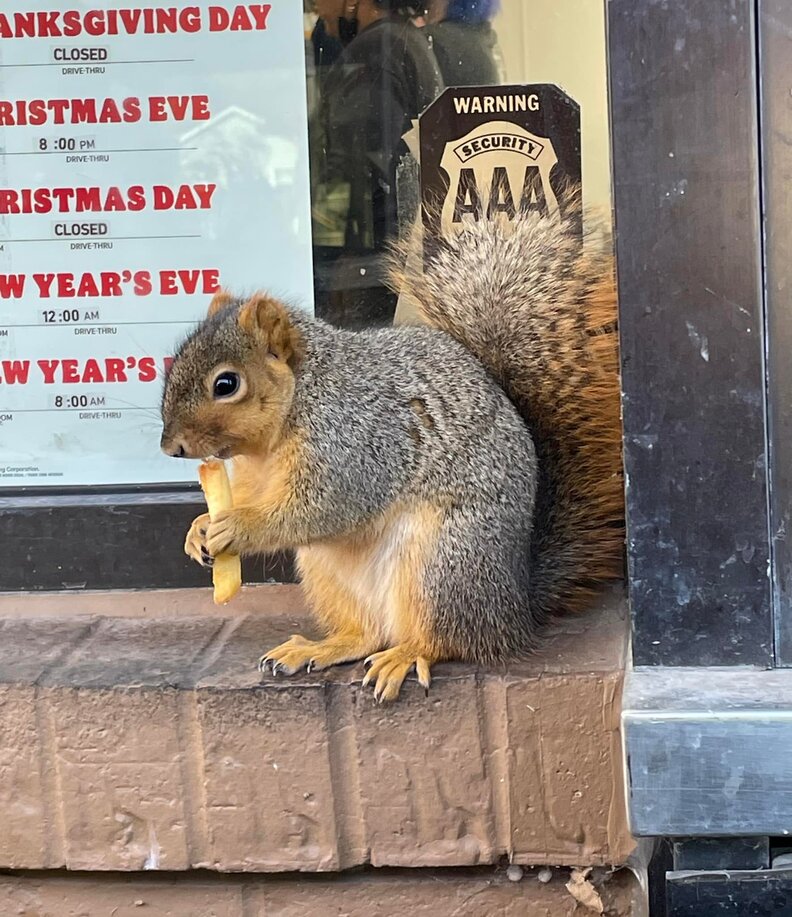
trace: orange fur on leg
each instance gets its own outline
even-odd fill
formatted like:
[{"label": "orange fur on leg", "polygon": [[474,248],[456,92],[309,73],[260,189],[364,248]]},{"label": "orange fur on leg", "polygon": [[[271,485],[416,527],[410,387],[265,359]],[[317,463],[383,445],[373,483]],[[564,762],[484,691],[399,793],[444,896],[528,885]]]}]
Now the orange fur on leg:
[{"label": "orange fur on leg", "polygon": [[425,592],[426,565],[434,550],[443,519],[443,508],[428,504],[410,511],[407,524],[409,534],[400,551],[394,577],[391,607],[391,647],[368,657],[365,661],[369,667],[363,681],[363,686],[373,681],[375,698],[381,702],[391,701],[397,698],[404,680],[411,670],[415,669],[419,683],[428,691],[431,681],[430,666],[447,656],[433,629],[433,615],[431,599]]},{"label": "orange fur on leg", "polygon": [[419,507],[400,507],[367,529],[350,536],[330,540],[298,550],[298,565],[306,598],[326,637],[315,642],[298,635],[263,656],[259,664],[262,671],[270,664],[274,672],[293,673],[303,668],[316,669],[369,656],[371,665],[363,684],[375,681],[375,695],[381,702],[395,699],[408,672],[415,667],[420,684],[429,689],[431,665],[448,656],[432,631],[432,605],[424,590],[425,572],[442,524],[443,509],[426,504]]},{"label": "orange fur on leg", "polygon": [[332,551],[304,549],[298,553],[298,564],[306,597],[314,615],[327,636],[321,640],[313,641],[297,635],[264,655],[258,665],[263,673],[270,664],[273,673],[293,674],[305,667],[308,671],[324,669],[332,665],[358,660],[382,646],[380,635],[370,625],[370,619],[356,598],[342,584],[343,567],[337,565],[337,554]]}]

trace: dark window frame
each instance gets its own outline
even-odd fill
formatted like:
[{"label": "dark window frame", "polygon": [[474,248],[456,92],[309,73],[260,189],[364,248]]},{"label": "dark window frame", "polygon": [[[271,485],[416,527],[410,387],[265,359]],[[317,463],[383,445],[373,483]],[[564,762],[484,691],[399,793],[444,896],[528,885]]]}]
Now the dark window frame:
[{"label": "dark window frame", "polygon": [[622,360],[629,569],[633,628],[633,657],[636,665],[689,666],[774,665],[774,635],[769,508],[760,148],[757,13],[755,0],[723,4],[694,0],[679,4],[661,4],[645,0],[608,0],[608,27],[612,149]]}]

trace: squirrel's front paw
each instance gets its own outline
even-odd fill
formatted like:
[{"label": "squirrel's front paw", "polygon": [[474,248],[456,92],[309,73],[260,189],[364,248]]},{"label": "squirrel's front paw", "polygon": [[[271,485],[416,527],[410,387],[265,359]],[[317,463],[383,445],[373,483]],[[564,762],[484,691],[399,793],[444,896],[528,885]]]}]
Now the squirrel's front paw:
[{"label": "squirrel's front paw", "polygon": [[206,536],[206,546],[212,558],[224,553],[239,555],[251,553],[252,540],[251,531],[251,521],[244,509],[234,509],[219,514],[208,525]]},{"label": "squirrel's front paw", "polygon": [[208,513],[204,513],[196,518],[193,522],[186,537],[184,548],[185,553],[194,560],[203,566],[212,566],[213,560],[208,551],[206,544],[206,535],[209,524],[209,517]]},{"label": "squirrel's front paw", "polygon": [[272,674],[276,675],[280,672],[291,675],[306,667],[308,672],[321,670],[330,666],[363,658],[372,648],[372,641],[361,634],[345,634],[341,633],[318,641],[309,640],[299,635],[292,635],[290,640],[276,647],[260,658],[258,668],[262,673],[266,673],[267,667],[271,667]]}]

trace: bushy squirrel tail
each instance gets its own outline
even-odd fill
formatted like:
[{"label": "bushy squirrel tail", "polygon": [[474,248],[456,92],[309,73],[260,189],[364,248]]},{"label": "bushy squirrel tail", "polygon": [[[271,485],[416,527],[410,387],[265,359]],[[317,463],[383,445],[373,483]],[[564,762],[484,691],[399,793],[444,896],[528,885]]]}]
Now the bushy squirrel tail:
[{"label": "bushy squirrel tail", "polygon": [[532,583],[530,601],[537,618],[584,609],[600,586],[623,576],[624,526],[616,292],[612,251],[604,222],[587,224],[582,252],[568,217],[581,205],[570,197],[563,221],[524,216],[507,228],[487,221],[472,225],[452,240],[439,243],[426,272],[420,271],[421,259],[412,251],[406,270],[393,277],[394,285],[416,305],[427,323],[450,334],[475,354],[499,382],[529,425],[537,451],[540,475],[531,549]]}]

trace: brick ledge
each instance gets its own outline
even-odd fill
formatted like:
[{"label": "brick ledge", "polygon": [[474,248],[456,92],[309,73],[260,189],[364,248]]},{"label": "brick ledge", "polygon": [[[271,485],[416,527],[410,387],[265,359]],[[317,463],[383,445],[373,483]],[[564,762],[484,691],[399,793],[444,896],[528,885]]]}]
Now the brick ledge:
[{"label": "brick ledge", "polygon": [[[332,913],[356,917],[402,917],[406,914],[480,917],[484,914],[502,917],[580,917],[581,911],[565,886],[569,872],[560,869],[547,885],[537,881],[536,873],[527,871],[519,882],[508,881],[504,869],[412,870],[366,870],[342,876],[216,877],[203,873],[136,876],[41,873],[0,876],[0,914],[35,914],[39,917],[61,917],[65,914],[113,915],[155,914],[159,917],[250,917],[263,914],[267,917],[323,917]],[[595,877],[608,916],[621,917],[644,914],[644,896],[635,877],[626,869],[609,876]]]},{"label": "brick ledge", "polygon": [[507,856],[520,864],[622,864],[632,849],[624,812],[619,713],[628,620],[621,604],[612,602],[585,617],[564,622],[537,658],[492,672],[454,664],[437,667],[430,697],[410,679],[398,704],[382,708],[361,685],[362,667],[355,665],[289,679],[259,680],[253,665],[261,651],[307,625],[292,609],[271,608],[261,615],[132,618],[99,616],[0,618],[0,868],[97,870],[183,870],[197,867],[239,872],[335,871],[359,865],[429,867],[492,864]]}]

